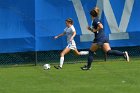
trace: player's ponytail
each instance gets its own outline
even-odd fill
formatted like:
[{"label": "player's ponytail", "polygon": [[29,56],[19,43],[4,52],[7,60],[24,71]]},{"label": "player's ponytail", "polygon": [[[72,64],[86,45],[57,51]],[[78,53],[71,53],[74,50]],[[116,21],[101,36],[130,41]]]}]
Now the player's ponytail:
[{"label": "player's ponytail", "polygon": [[100,11],[98,7],[96,7],[90,11],[90,15],[94,17],[100,16],[99,15],[99,13]]}]

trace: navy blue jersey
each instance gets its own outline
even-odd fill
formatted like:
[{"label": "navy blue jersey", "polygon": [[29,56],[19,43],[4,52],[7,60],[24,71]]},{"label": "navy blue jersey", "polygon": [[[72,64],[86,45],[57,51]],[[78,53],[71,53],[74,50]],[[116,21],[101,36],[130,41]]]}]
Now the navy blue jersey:
[{"label": "navy blue jersey", "polygon": [[[95,40],[94,38],[93,43],[97,43],[97,44],[102,46],[104,43],[109,43],[109,39],[106,37],[103,29],[98,30],[100,31],[94,32],[95,36]],[[98,25],[101,23],[99,19],[98,18],[97,16],[92,22],[92,27],[93,29],[97,29]]]},{"label": "navy blue jersey", "polygon": [[[103,29],[98,30],[100,31],[94,32],[95,36],[95,39],[99,39],[105,37],[105,35]],[[101,23],[99,19],[98,18],[97,16],[93,21],[92,24],[92,28],[97,29],[99,23],[100,24]]]}]

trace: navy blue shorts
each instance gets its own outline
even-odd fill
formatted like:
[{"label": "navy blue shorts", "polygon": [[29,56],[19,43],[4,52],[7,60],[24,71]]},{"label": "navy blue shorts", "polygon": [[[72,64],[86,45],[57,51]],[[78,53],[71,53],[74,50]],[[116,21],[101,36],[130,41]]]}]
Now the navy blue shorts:
[{"label": "navy blue shorts", "polygon": [[96,43],[101,46],[105,43],[109,43],[109,39],[107,37],[103,37],[103,38],[96,39],[96,37],[93,41],[93,43]]}]

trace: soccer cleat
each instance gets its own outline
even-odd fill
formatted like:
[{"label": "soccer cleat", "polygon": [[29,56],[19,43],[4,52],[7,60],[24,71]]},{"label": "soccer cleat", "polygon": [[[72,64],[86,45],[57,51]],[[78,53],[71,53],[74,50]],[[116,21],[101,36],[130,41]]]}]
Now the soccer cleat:
[{"label": "soccer cleat", "polygon": [[127,51],[125,51],[124,54],[124,58],[125,58],[128,63],[129,61],[129,56]]},{"label": "soccer cleat", "polygon": [[89,67],[85,65],[86,66],[81,67],[82,70],[90,70],[92,68],[90,67]]},{"label": "soccer cleat", "polygon": [[59,69],[63,69],[59,66],[54,66],[54,68]]}]

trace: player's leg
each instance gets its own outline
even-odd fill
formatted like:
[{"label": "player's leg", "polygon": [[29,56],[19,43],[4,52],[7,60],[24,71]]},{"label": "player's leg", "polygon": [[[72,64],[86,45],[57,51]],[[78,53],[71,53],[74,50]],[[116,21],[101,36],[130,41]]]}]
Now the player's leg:
[{"label": "player's leg", "polygon": [[87,65],[86,65],[80,68],[83,70],[87,70],[91,69],[91,66],[93,59],[94,52],[100,47],[96,44],[98,43],[93,43],[89,51],[89,53]]},{"label": "player's leg", "polygon": [[86,55],[90,52],[86,51],[80,51],[80,53],[77,49],[75,41],[73,41],[70,47],[72,49],[70,50],[74,50],[72,51],[77,55]]},{"label": "player's leg", "polygon": [[60,65],[58,66],[53,66],[57,69],[61,69],[63,65],[64,61],[64,56],[69,52],[70,52],[71,49],[67,47],[60,53]]},{"label": "player's leg", "polygon": [[104,43],[103,48],[103,49],[107,54],[108,55],[122,56],[126,59],[126,61],[130,62],[129,61],[129,57],[127,51],[123,52],[116,50],[111,50],[109,43]]},{"label": "player's leg", "polygon": [[72,51],[77,55],[88,55],[89,53],[89,51],[80,51],[80,53],[77,49],[77,48]]},{"label": "player's leg", "polygon": [[60,67],[62,68],[64,61],[64,56],[69,52],[70,52],[71,49],[66,47],[61,53],[60,56]]}]

